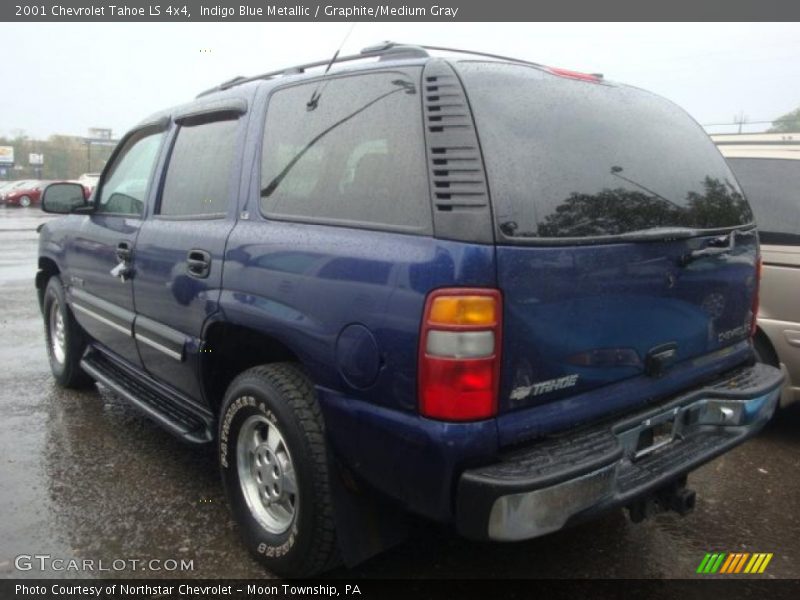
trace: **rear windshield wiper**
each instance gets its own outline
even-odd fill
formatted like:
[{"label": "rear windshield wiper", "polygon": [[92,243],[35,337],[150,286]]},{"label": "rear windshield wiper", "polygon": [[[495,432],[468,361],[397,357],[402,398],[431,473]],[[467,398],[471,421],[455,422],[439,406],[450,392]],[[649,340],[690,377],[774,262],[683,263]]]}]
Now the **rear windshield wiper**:
[{"label": "rear windshield wiper", "polygon": [[[416,94],[416,88],[412,82],[399,79],[391,80],[391,84],[397,87],[379,95],[354,111],[334,123],[310,140],[286,165],[281,172],[276,175],[269,184],[262,189],[260,195],[263,199],[272,195],[290,171],[312,147],[329,133],[335,129],[390,95],[400,92],[404,92],[407,94]],[[318,102],[319,97],[315,98]]]},{"label": "rear windshield wiper", "polygon": [[627,232],[614,236],[623,240],[633,239],[638,240],[660,240],[683,239],[702,235],[702,232],[698,229],[686,227],[654,227],[650,228]]},{"label": "rear windshield wiper", "polygon": [[681,266],[686,266],[694,261],[705,257],[714,256],[730,253],[734,251],[736,244],[736,238],[740,236],[749,236],[755,234],[755,228],[748,230],[732,230],[730,233],[710,239],[706,246],[700,249],[694,250],[682,257],[680,261]]}]

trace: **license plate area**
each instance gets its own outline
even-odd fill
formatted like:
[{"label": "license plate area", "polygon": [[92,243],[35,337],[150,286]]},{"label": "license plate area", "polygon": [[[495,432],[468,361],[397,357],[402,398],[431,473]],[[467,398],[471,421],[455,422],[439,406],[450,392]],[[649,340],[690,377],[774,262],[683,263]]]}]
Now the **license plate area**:
[{"label": "license plate area", "polygon": [[636,460],[658,449],[671,443],[676,437],[676,413],[668,413],[654,418],[645,420],[640,427],[634,453],[632,459]]}]

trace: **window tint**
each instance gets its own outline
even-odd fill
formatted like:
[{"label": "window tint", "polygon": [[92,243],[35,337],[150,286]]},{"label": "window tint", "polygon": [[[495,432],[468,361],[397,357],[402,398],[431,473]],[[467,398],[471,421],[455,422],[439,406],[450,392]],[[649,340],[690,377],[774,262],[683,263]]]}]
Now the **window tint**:
[{"label": "window tint", "polygon": [[133,215],[142,215],[150,181],[164,134],[160,133],[136,133],[128,140],[106,175],[96,207],[97,213],[109,213]]},{"label": "window tint", "polygon": [[[424,148],[419,90],[419,71],[415,69],[335,78],[279,90],[270,98],[263,146],[261,206],[264,213],[269,216],[345,224],[364,224],[413,231],[430,230],[430,206]],[[307,105],[315,89],[321,93],[316,108],[309,110]]]},{"label": "window tint", "polygon": [[233,196],[230,178],[234,155],[238,120],[223,120],[194,125],[185,125],[180,128],[170,159],[161,200],[160,215],[176,216],[204,215],[225,213],[230,200]]},{"label": "window tint", "polygon": [[737,177],[753,209],[760,233],[761,240],[766,243],[779,244],[800,244],[800,160],[775,159],[730,158],[728,161]]},{"label": "window tint", "polygon": [[463,62],[458,65],[474,113],[487,170],[495,215],[500,231],[507,237],[565,238],[611,236],[660,227],[722,228],[751,223],[752,215],[726,163],[702,129],[677,106],[657,96],[631,87],[613,84],[580,82],[521,65]]}]

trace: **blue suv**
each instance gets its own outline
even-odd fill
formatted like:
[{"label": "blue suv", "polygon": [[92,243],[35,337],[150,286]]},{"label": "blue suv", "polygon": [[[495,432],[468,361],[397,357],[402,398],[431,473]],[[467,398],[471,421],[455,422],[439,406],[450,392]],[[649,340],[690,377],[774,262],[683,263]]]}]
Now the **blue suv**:
[{"label": "blue suv", "polygon": [[102,383],[187,442],[216,445],[226,495],[247,546],[275,573],[298,576],[356,563],[402,537],[406,513],[450,524],[469,539],[507,541],[541,536],[614,507],[627,507],[635,520],[667,508],[686,514],[695,502],[686,474],[755,434],[773,413],[782,379],[779,370],[754,362],[751,338],[758,304],[759,245],[751,211],[731,171],[703,130],[678,107],[650,93],[590,75],[508,58],[460,51],[459,58],[443,58],[430,49],[388,43],[357,54],[224,83],[187,104],[152,115],[121,139],[88,202],[77,184],[55,183],[44,192],[44,210],[66,215],[41,228],[37,282],[53,376],[65,388]]}]

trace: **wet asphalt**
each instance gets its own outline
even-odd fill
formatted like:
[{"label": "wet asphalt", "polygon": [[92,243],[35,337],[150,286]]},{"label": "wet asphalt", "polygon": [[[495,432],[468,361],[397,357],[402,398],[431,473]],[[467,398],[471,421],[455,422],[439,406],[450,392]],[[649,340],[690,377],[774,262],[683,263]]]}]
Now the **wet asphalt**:
[{"label": "wet asphalt", "polygon": [[[47,363],[42,325],[33,282],[36,266],[36,225],[49,217],[34,209],[0,208],[0,519],[0,577],[271,577],[240,545],[235,527],[226,507],[213,451],[184,445],[105,388],[79,392],[61,390],[52,381]],[[620,510],[598,520],[532,541],[512,544],[473,543],[462,539],[445,527],[414,523],[408,541],[350,570],[338,569],[330,577],[643,578],[692,578],[706,552],[769,552],[775,555],[762,578],[800,578],[800,405],[781,412],[758,437],[691,474],[688,485],[697,491],[697,508],[688,517],[664,514],[639,524],[632,524]],[[191,559],[192,571],[114,570],[110,572],[20,571],[15,568],[15,556],[36,554],[106,562],[118,559]]]}]

